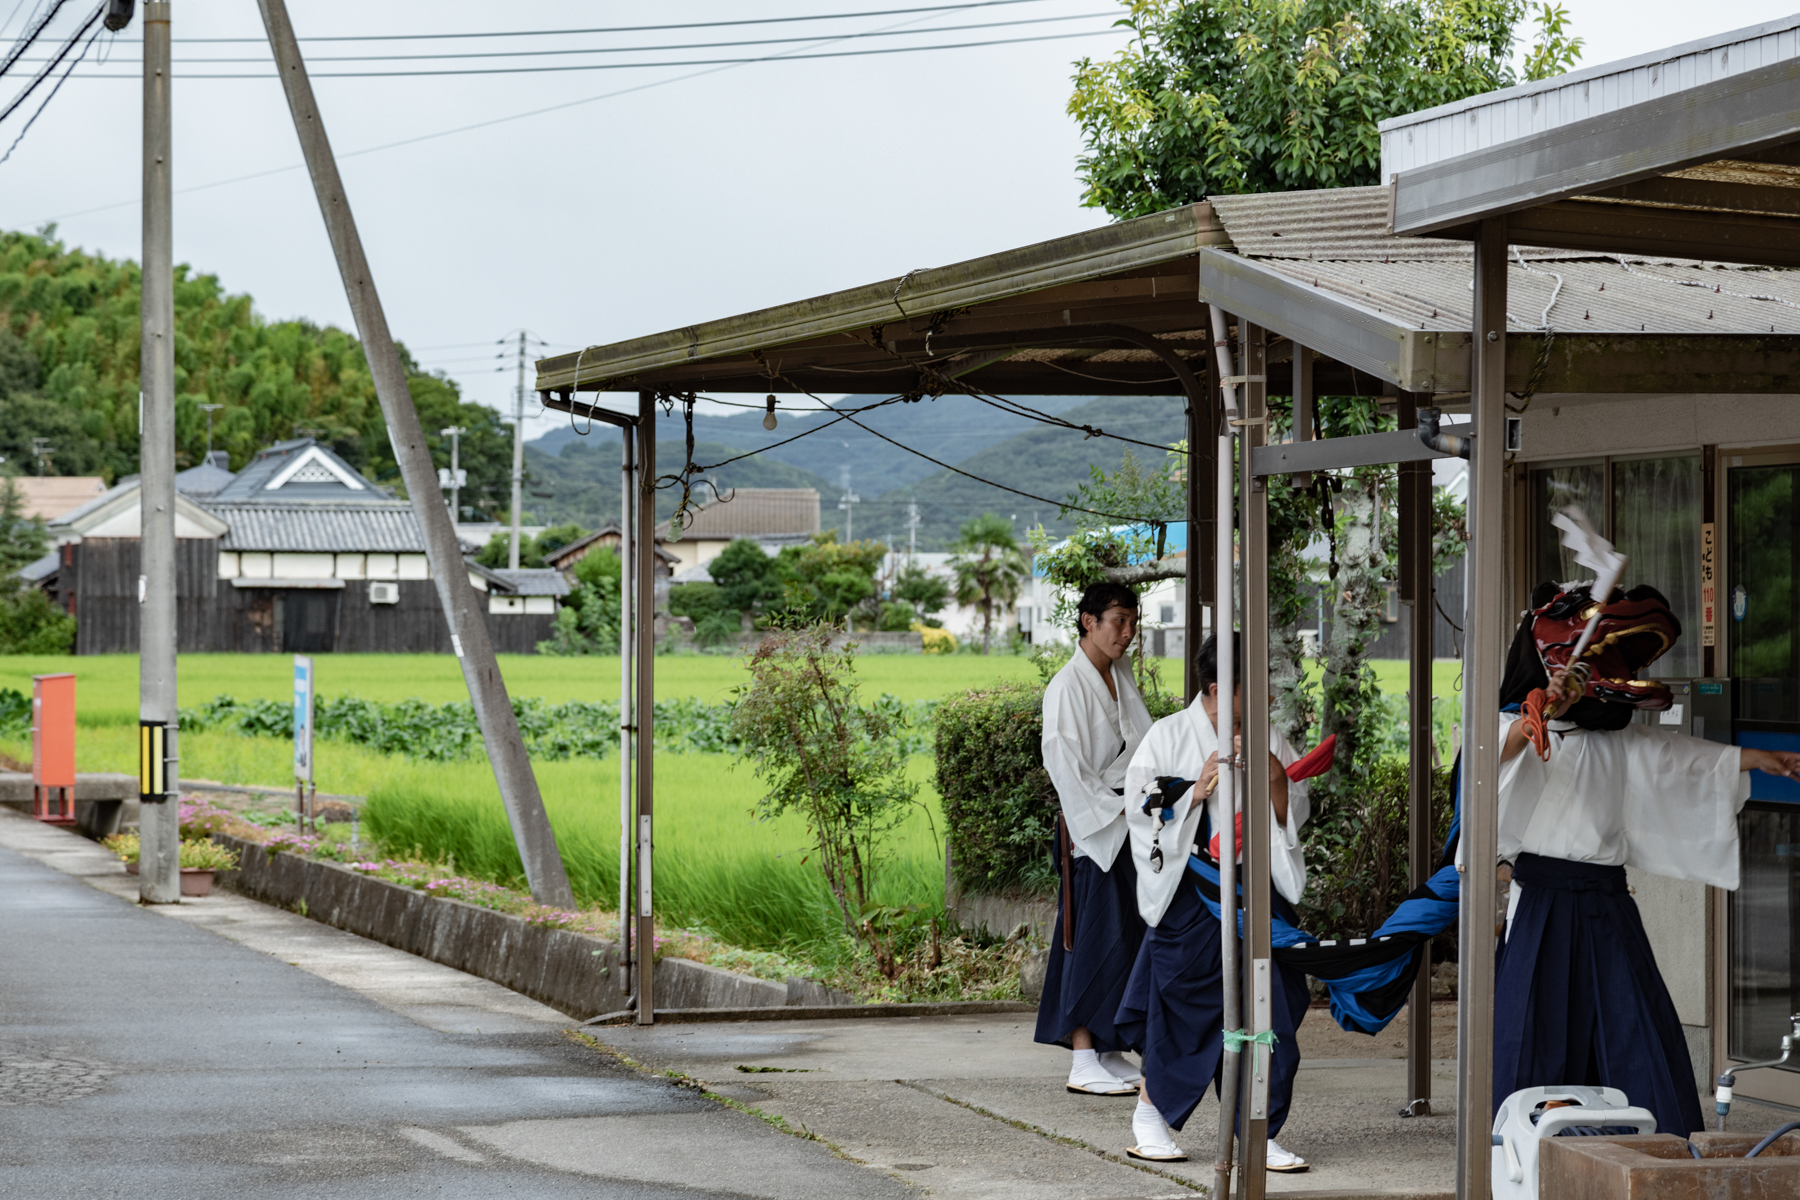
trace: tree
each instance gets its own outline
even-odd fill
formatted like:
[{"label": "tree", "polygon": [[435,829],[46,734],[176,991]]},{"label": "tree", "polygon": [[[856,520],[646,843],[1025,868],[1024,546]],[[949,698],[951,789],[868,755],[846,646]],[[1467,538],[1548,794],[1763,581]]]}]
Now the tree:
[{"label": "tree", "polygon": [[909,564],[898,572],[892,591],[894,601],[900,602],[911,609],[912,619],[902,628],[910,628],[914,622],[930,628],[941,628],[942,622],[935,616],[951,601],[951,587],[948,580],[914,564]]},{"label": "tree", "polygon": [[1525,79],[1541,79],[1567,70],[1578,60],[1581,41],[1566,35],[1567,13],[1559,6],[1504,0],[1124,0],[1133,41],[1109,61],[1079,60],[1068,110],[1081,126],[1087,152],[1078,160],[1086,204],[1121,218],[1140,216],[1218,195],[1379,184],[1379,121],[1512,85],[1519,77],[1512,64],[1518,24],[1534,11],[1538,35],[1525,60]]},{"label": "tree", "polygon": [[784,547],[777,556],[776,567],[784,589],[780,610],[790,621],[837,623],[861,609],[873,618],[877,612],[871,604],[877,593],[875,577],[887,553],[887,546],[873,541],[838,542],[835,529],[813,535],[808,545]]},{"label": "tree", "polygon": [[819,866],[838,905],[846,932],[875,941],[873,888],[888,836],[905,820],[916,801],[917,785],[905,781],[906,759],[896,736],[902,729],[887,705],[864,706],[858,699],[852,650],[830,648],[837,629],[828,622],[774,632],[761,643],[750,661],[751,680],[732,713],[732,729],[769,791],[758,803],[758,815],[766,820],[794,810],[805,819]]},{"label": "tree", "polygon": [[616,655],[619,650],[622,615],[621,596],[621,564],[618,554],[610,548],[596,548],[577,561],[573,570],[575,584],[556,615],[553,638],[537,644],[538,653],[553,655]]},{"label": "tree", "polygon": [[731,611],[758,615],[781,600],[784,590],[775,561],[752,539],[740,538],[731,542],[708,565],[709,574],[719,587],[726,607]]},{"label": "tree", "polygon": [[25,566],[43,557],[48,548],[48,537],[44,524],[40,519],[26,515],[24,498],[12,475],[0,476],[0,583],[15,582],[16,573]]},{"label": "tree", "polygon": [[[547,527],[536,536],[520,534],[520,569],[539,569],[545,567],[545,556],[551,554],[585,535],[586,531],[576,523]],[[491,569],[507,569],[510,559],[511,532],[507,529],[495,533],[473,558],[476,562]]]},{"label": "tree", "polygon": [[992,624],[995,611],[1016,601],[1029,574],[1029,565],[1014,536],[1011,522],[993,513],[987,513],[963,523],[958,539],[951,545],[954,552],[950,565],[956,581],[955,595],[959,604],[976,606],[983,616],[983,653],[991,651]]},{"label": "tree", "polygon": [[0,477],[0,654],[67,654],[72,647],[76,625],[74,618],[56,607],[44,592],[20,579],[18,570],[44,556],[49,542],[42,521],[25,515],[23,498],[12,476]]}]

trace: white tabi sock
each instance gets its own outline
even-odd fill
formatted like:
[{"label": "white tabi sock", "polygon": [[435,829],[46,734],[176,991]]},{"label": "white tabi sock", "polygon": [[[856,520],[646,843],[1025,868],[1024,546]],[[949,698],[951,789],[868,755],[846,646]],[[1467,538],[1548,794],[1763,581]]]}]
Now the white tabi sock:
[{"label": "white tabi sock", "polygon": [[1145,1101],[1141,1095],[1137,1101],[1132,1120],[1133,1135],[1140,1151],[1171,1151],[1175,1149],[1173,1132],[1155,1106]]},{"label": "white tabi sock", "polygon": [[1097,1052],[1094,1049],[1073,1049],[1073,1059],[1071,1073],[1073,1075],[1086,1069],[1100,1066]]}]

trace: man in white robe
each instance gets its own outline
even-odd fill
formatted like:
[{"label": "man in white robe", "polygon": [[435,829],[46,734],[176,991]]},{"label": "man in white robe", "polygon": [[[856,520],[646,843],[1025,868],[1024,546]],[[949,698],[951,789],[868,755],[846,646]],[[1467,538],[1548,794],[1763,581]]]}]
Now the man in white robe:
[{"label": "man in white robe", "polygon": [[[1137,1035],[1144,1053],[1144,1085],[1133,1121],[1132,1156],[1154,1161],[1177,1161],[1186,1157],[1173,1141],[1209,1084],[1215,1086],[1222,1057],[1223,980],[1216,858],[1208,851],[1214,835],[1228,826],[1221,795],[1212,788],[1218,772],[1218,699],[1216,642],[1210,636],[1199,651],[1200,696],[1187,708],[1154,724],[1126,772],[1127,818],[1137,876],[1140,913],[1148,927],[1119,1016],[1121,1026]],[[1271,869],[1277,915],[1296,924],[1292,906],[1306,889],[1306,866],[1299,834],[1311,812],[1307,784],[1290,782],[1285,769],[1299,758],[1279,732],[1270,730],[1270,794],[1262,800],[1271,809]],[[1272,1171],[1304,1171],[1307,1163],[1275,1142],[1288,1111],[1299,1056],[1294,1034],[1311,1001],[1303,973],[1277,961],[1272,1013],[1277,1039],[1272,1056],[1267,1164]],[[1141,807],[1162,776],[1197,781],[1173,804],[1172,818],[1162,826]],[[1234,718],[1241,719],[1241,680],[1232,704]]]},{"label": "man in white robe", "polygon": [[[1566,594],[1582,622],[1593,612],[1586,595],[1543,586],[1515,638],[1500,702],[1517,706],[1538,686],[1548,692],[1547,759],[1528,747],[1522,714],[1503,710],[1498,855],[1514,864],[1507,918],[1497,965],[1493,1102],[1495,1109],[1513,1092],[1531,1086],[1596,1085],[1616,1087],[1658,1118],[1658,1131],[1685,1137],[1705,1126],[1685,1037],[1626,882],[1626,867],[1735,891],[1739,881],[1738,814],[1749,795],[1749,769],[1793,778],[1800,770],[1800,754],[1735,747],[1691,737],[1657,724],[1632,723],[1630,706],[1583,696],[1584,681],[1546,672],[1542,647],[1567,647],[1567,629],[1533,629]],[[1679,624],[1669,613],[1663,640],[1633,659],[1630,637],[1622,635],[1603,651],[1625,660],[1591,668],[1603,681],[1626,680],[1637,690],[1655,689],[1643,670],[1679,636]],[[1661,620],[1667,604],[1653,589],[1638,588],[1606,610],[1637,604],[1626,634]]]},{"label": "man in white robe", "polygon": [[1150,727],[1150,715],[1135,685],[1127,654],[1137,634],[1138,597],[1125,585],[1102,583],[1087,588],[1077,608],[1081,631],[1075,654],[1045,687],[1041,754],[1061,804],[1056,852],[1063,879],[1035,1036],[1037,1042],[1070,1046],[1073,1056],[1067,1090],[1096,1095],[1133,1095],[1140,1075],[1122,1052],[1132,1047],[1116,1033],[1114,1018],[1143,933],[1131,856],[1119,853],[1126,839],[1123,785],[1127,765]]}]

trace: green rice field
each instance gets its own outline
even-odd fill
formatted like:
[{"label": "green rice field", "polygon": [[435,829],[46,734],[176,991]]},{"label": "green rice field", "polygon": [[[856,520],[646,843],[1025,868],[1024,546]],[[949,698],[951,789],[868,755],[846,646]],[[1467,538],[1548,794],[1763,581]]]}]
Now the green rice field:
[{"label": "green rice field", "polygon": [[[665,921],[705,927],[729,943],[756,949],[802,949],[834,939],[840,921],[819,872],[805,862],[806,833],[797,817],[759,822],[753,810],[762,791],[751,769],[729,755],[657,753],[655,767],[658,907]],[[457,871],[502,882],[518,882],[521,869],[485,758],[454,762],[415,762],[344,742],[321,741],[314,751],[319,791],[368,798],[364,828],[395,854],[454,860]],[[617,895],[619,763],[615,758],[538,763],[536,774],[578,898],[586,906],[614,907]],[[0,686],[29,691],[32,674],[73,670],[77,677],[77,762],[82,771],[136,771],[137,663],[135,656],[0,658]],[[436,703],[468,698],[454,658],[422,655],[331,655],[316,658],[320,692],[390,701],[416,697]],[[928,756],[916,756],[908,773],[919,786],[920,807],[893,839],[891,856],[877,871],[878,898],[886,903],[935,909],[943,903],[942,820]],[[908,700],[939,699],[998,681],[1036,679],[1032,664],[1015,657],[879,655],[858,660],[858,673],[866,695],[889,692]],[[181,736],[181,776],[237,784],[291,785],[292,749],[285,739],[207,730]],[[181,704],[194,705],[220,694],[281,699],[291,695],[291,658],[272,655],[189,655],[179,660]],[[553,700],[617,698],[619,660],[505,656],[501,665],[513,694]],[[723,702],[745,678],[741,660],[717,655],[656,658],[657,695]],[[1405,663],[1376,662],[1378,680],[1389,694],[1405,691]],[[1461,665],[1447,660],[1434,665],[1436,694],[1451,697]],[[0,739],[0,753],[28,760],[29,744],[21,739]],[[1180,663],[1164,662],[1163,679],[1179,682]]]}]

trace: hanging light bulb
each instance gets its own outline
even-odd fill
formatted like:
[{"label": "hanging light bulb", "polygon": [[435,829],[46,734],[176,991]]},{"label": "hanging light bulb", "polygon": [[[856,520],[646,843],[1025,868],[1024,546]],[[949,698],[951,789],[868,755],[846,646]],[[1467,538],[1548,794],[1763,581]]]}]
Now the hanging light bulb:
[{"label": "hanging light bulb", "polygon": [[762,423],[765,430],[774,431],[777,426],[777,419],[775,415],[776,401],[775,395],[769,394],[766,398],[766,414]]}]

